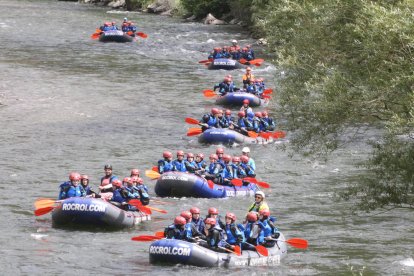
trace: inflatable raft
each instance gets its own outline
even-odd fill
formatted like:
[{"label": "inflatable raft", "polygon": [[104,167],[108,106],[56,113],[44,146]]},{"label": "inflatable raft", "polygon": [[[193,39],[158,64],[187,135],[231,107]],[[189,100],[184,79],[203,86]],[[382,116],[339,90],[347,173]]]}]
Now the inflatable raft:
[{"label": "inflatable raft", "polygon": [[230,59],[221,58],[219,59],[215,59],[208,65],[208,69],[213,70],[217,70],[222,69],[227,70],[242,69],[247,67],[236,60]]},{"label": "inflatable raft", "polygon": [[101,199],[77,197],[73,197],[64,200],[53,210],[52,215],[53,226],[57,227],[62,226],[80,225],[93,226],[101,226],[113,228],[122,228],[131,227],[138,224],[143,221],[149,220],[152,218],[148,215],[139,212],[125,211],[115,206],[108,202]]},{"label": "inflatable raft", "polygon": [[210,198],[220,198],[240,196],[253,196],[258,188],[256,184],[250,183],[248,185],[239,187],[237,186],[225,186],[217,184],[214,184],[213,188],[210,188],[206,180],[194,174],[179,172],[166,172],[159,177],[155,186],[155,193],[161,197],[187,197]]},{"label": "inflatable raft", "polygon": [[122,43],[127,42],[132,42],[134,39],[134,37],[128,35],[121,31],[117,30],[112,30],[104,32],[99,36],[99,41],[104,42],[118,42]]},{"label": "inflatable raft", "polygon": [[206,130],[199,136],[198,140],[200,143],[217,144],[235,144],[233,143],[242,144],[267,144],[274,141],[271,137],[269,140],[267,140],[261,137],[253,138],[242,134],[236,131],[226,128],[223,129],[219,128],[212,128]]},{"label": "inflatable raft", "polygon": [[216,100],[216,104],[220,105],[229,106],[242,106],[245,99],[249,100],[249,106],[254,107],[260,106],[264,106],[268,104],[268,100],[266,99],[262,99],[255,95],[247,92],[231,92],[233,93],[228,93],[223,96],[219,96]]},{"label": "inflatable raft", "polygon": [[[203,267],[227,267],[225,268],[252,266],[274,266],[279,265],[281,260],[287,255],[287,246],[285,242],[278,241],[274,247],[268,249],[269,255],[265,257],[260,255],[254,251],[243,250],[241,256],[231,253],[219,253],[196,244],[180,240],[170,239],[162,239],[152,243],[149,248],[149,253],[150,263],[170,264],[173,265],[179,264]],[[283,234],[281,232],[279,239],[284,240]]]}]

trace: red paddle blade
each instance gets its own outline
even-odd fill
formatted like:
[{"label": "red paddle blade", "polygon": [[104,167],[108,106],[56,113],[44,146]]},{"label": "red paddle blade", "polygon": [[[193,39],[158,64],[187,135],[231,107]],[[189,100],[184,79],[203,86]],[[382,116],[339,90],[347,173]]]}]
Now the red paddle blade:
[{"label": "red paddle blade", "polygon": [[273,90],[269,88],[267,89],[265,89],[263,93],[264,94],[268,95],[273,93]]},{"label": "red paddle blade", "polygon": [[208,98],[215,97],[218,95],[212,90],[203,90],[203,92],[204,96]]},{"label": "red paddle blade", "polygon": [[148,36],[148,35],[142,32],[138,32],[135,34],[143,38],[147,38]]},{"label": "red paddle blade", "polygon": [[234,252],[239,256],[241,256],[241,250],[240,246],[237,246],[237,244],[234,248]]},{"label": "red paddle blade", "polygon": [[261,66],[261,63],[253,63],[254,65],[258,67]]},{"label": "red paddle blade", "polygon": [[145,207],[148,208],[148,209],[156,211],[162,213],[166,214],[168,212],[165,210],[153,207],[147,206]]},{"label": "red paddle blade", "polygon": [[197,63],[201,63],[200,64],[206,63],[210,63],[212,60],[213,59],[208,59],[206,60],[202,60]]},{"label": "red paddle blade", "polygon": [[259,186],[263,188],[270,188],[270,184],[266,182],[257,182],[256,184]]},{"label": "red paddle blade", "polygon": [[308,241],[304,239],[297,238],[293,238],[285,241],[286,242],[292,246],[297,248],[306,249],[308,246]]},{"label": "red paddle blade", "polygon": [[253,131],[247,131],[248,136],[252,138],[256,138],[260,135],[259,134]]},{"label": "red paddle blade", "polygon": [[94,39],[95,40],[99,38],[100,34],[101,33],[95,33],[91,35],[91,39]]},{"label": "red paddle blade", "polygon": [[187,132],[187,136],[194,136],[198,135],[202,133],[202,130],[200,129],[192,129],[194,130],[190,130]]},{"label": "red paddle blade", "polygon": [[273,133],[272,136],[274,138],[279,139],[277,138],[282,138],[286,137],[286,132],[282,131],[277,131]]},{"label": "red paddle blade", "polygon": [[252,177],[246,177],[244,178],[243,179],[243,180],[253,183],[257,183],[258,182],[257,179],[256,179]]},{"label": "red paddle blade", "polygon": [[185,117],[185,122],[189,124],[199,124],[199,121],[193,118],[191,118],[187,117],[186,119]]},{"label": "red paddle blade", "polygon": [[136,241],[152,241],[160,239],[160,238],[153,236],[147,236],[143,235],[145,236],[136,236],[131,238],[131,240]]},{"label": "red paddle blade", "polygon": [[208,180],[207,182],[210,189],[213,189],[214,187],[214,182],[212,180]]},{"label": "red paddle blade", "polygon": [[36,209],[34,212],[35,216],[40,216],[46,214],[50,212],[55,208],[53,207],[46,207],[44,208]]},{"label": "red paddle blade", "polygon": [[155,232],[155,236],[158,237],[159,237],[163,238],[164,236],[164,232],[162,231],[157,231],[159,232]]},{"label": "red paddle blade", "polygon": [[269,140],[270,137],[272,137],[272,134],[271,133],[267,133],[263,132],[258,135],[264,138],[264,139]]},{"label": "red paddle blade", "polygon": [[248,62],[246,59],[243,58],[238,61],[243,64],[244,64]]},{"label": "red paddle blade", "polygon": [[258,253],[263,256],[268,256],[269,254],[268,249],[261,245],[258,245],[255,247]]},{"label": "red paddle blade", "polygon": [[148,215],[151,215],[152,213],[151,209],[150,209],[145,206],[136,206],[138,210]]},{"label": "red paddle blade", "polygon": [[152,169],[152,171],[156,172],[160,172],[158,170],[158,167],[157,166],[153,166]]},{"label": "red paddle blade", "polygon": [[235,186],[241,186],[243,185],[243,181],[240,179],[233,179],[229,182]]}]

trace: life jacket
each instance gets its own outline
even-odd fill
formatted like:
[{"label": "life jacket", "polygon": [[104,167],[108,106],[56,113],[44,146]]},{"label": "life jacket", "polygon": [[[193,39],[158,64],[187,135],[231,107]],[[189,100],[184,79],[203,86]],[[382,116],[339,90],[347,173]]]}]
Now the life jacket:
[{"label": "life jacket", "polygon": [[253,79],[254,81],[254,75],[250,73],[251,74],[247,74],[247,73],[243,75],[242,78],[244,84],[249,84]]},{"label": "life jacket", "polygon": [[71,185],[71,181],[66,181],[59,185],[59,191],[58,200],[63,199],[64,196],[66,196],[66,192],[69,188]]},{"label": "life jacket", "polygon": [[233,177],[236,178],[243,178],[247,176],[246,172],[244,170],[240,165],[241,164],[235,165],[237,164],[231,164],[231,165],[233,168]]},{"label": "life jacket", "polygon": [[64,189],[66,190],[62,193],[62,197],[61,199],[71,198],[72,197],[79,197],[86,196],[86,194],[83,189],[83,188],[79,187],[82,185],[80,184],[76,187],[72,186],[72,185]]},{"label": "life jacket", "polygon": [[248,165],[255,171],[256,170],[255,161],[251,158],[250,157],[247,163],[247,165]]},{"label": "life jacket", "polygon": [[105,186],[111,183],[112,183],[113,180],[118,179],[115,175],[111,175],[110,177],[105,176],[101,178],[101,185],[99,186]]},{"label": "life jacket", "polygon": [[185,172],[187,171],[186,169],[185,162],[184,160],[180,161],[177,159],[173,161],[173,171]]},{"label": "life jacket", "polygon": [[213,125],[213,127],[217,126],[217,118],[210,114],[209,113],[209,118],[207,122],[205,122],[209,125],[208,126],[212,127]]},{"label": "life jacket", "polygon": [[203,160],[201,160],[201,161],[197,163],[196,161],[196,164],[199,170],[200,169],[205,168],[207,165],[205,161]]},{"label": "life jacket", "polygon": [[193,173],[194,173],[197,168],[197,165],[195,161],[190,162],[186,160],[184,163],[185,163],[186,172],[187,171]]},{"label": "life jacket", "polygon": [[127,197],[127,191],[123,190],[123,188],[117,188],[117,189],[113,191],[113,195],[111,201],[117,202],[122,204],[122,203],[126,201]]},{"label": "life jacket", "polygon": [[206,238],[207,240],[207,244],[211,247],[216,247],[221,245],[220,243],[223,239],[224,241],[224,236],[223,229],[222,229],[216,225],[215,226],[211,228],[208,230],[208,234]]},{"label": "life jacket", "polygon": [[252,222],[248,222],[245,227],[244,233],[246,238],[247,242],[253,244],[253,245],[257,245],[264,242],[264,235],[262,230],[259,224],[256,222],[250,223]]},{"label": "life jacket", "polygon": [[128,193],[128,198],[130,199],[139,198],[139,193],[133,188],[135,187],[131,187],[125,186],[124,188]]},{"label": "life jacket", "polygon": [[192,222],[198,231],[201,232],[204,230],[204,225],[205,227],[204,221],[200,218],[197,220],[196,221],[193,217]]},{"label": "life jacket", "polygon": [[211,163],[208,168],[208,173],[213,174],[211,175],[216,175],[218,176],[220,174],[221,170],[221,166],[219,162],[213,162],[215,163]]},{"label": "life jacket", "polygon": [[227,237],[226,242],[232,245],[245,241],[244,235],[234,223],[232,224],[226,224],[225,228],[225,232]]},{"label": "life jacket", "polygon": [[230,180],[234,178],[233,168],[231,164],[225,164],[223,169],[221,173],[222,178],[224,179],[225,178],[230,179]]},{"label": "life jacket", "polygon": [[165,172],[173,171],[173,161],[163,160],[159,160],[158,163],[158,170],[160,174],[161,174]]},{"label": "life jacket", "polygon": [[183,240],[185,236],[185,228],[181,230],[182,229],[177,228],[176,225],[173,224],[164,229],[164,236],[168,239],[174,239]]},{"label": "life jacket", "polygon": [[256,204],[256,202],[255,202],[249,207],[248,212],[254,211],[255,212],[259,212],[263,210],[270,210],[269,207],[265,201],[261,201],[260,204]]},{"label": "life jacket", "polygon": [[267,237],[273,235],[275,232],[275,228],[276,230],[278,229],[274,227],[273,223],[271,223],[270,224],[269,219],[263,219],[265,220],[261,221],[258,222],[263,231],[264,237]]}]

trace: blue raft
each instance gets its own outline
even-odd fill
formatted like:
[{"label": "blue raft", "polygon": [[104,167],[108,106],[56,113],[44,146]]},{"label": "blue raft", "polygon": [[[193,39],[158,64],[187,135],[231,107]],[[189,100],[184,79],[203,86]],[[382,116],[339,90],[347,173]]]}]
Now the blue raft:
[{"label": "blue raft", "polygon": [[209,198],[220,198],[240,196],[253,196],[255,192],[258,188],[256,184],[251,183],[245,186],[240,187],[234,186],[225,186],[217,184],[214,184],[213,188],[210,188],[206,180],[194,174],[179,172],[166,172],[159,177],[155,186],[155,193],[161,197],[186,197]]},{"label": "blue raft", "polygon": [[240,144],[267,144],[274,141],[271,137],[269,140],[267,140],[261,137],[253,138],[242,134],[236,131],[227,128],[221,129],[223,128],[212,128],[206,130],[199,136],[198,140],[200,143],[215,144],[230,144],[230,145],[235,143]]},{"label": "blue raft", "polygon": [[220,105],[229,106],[242,106],[245,99],[249,100],[249,106],[254,107],[260,106],[264,106],[268,104],[268,100],[266,99],[262,99],[255,95],[251,93],[245,92],[230,92],[232,93],[228,93],[223,96],[219,96],[216,100],[216,104]]},{"label": "blue raft", "polygon": [[52,212],[52,221],[54,227],[75,226],[81,225],[88,226],[100,226],[112,228],[123,228],[132,227],[143,221],[150,220],[151,216],[140,212],[125,211],[101,199],[78,197],[74,197],[63,200]]},{"label": "blue raft", "polygon": [[194,243],[190,243],[185,241],[172,239],[166,239],[158,240],[152,243],[149,248],[149,253],[150,263],[157,264],[157,263],[175,265],[177,264],[188,265],[203,267],[227,267],[225,268],[252,266],[275,266],[279,265],[281,260],[287,256],[287,248],[283,234],[281,233],[275,246],[268,249],[269,254],[267,257],[259,255],[256,251],[243,250],[241,256],[231,253],[220,253],[198,245]]},{"label": "blue raft", "polygon": [[229,70],[242,69],[247,67],[236,60],[223,58],[218,58],[220,59],[215,59],[208,65],[208,69],[213,70],[218,70],[222,69],[225,70]]},{"label": "blue raft", "polygon": [[103,32],[99,37],[99,41],[102,42],[121,42],[119,43],[132,42],[134,39],[135,38],[123,32],[118,30],[111,30],[109,31]]}]

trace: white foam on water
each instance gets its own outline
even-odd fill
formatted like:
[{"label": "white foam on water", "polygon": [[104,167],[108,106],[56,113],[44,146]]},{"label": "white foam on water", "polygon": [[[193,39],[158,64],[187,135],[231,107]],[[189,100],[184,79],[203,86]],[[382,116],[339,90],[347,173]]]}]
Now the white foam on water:
[{"label": "white foam on water", "polygon": [[37,240],[43,240],[49,235],[43,234],[33,234],[32,232],[31,237]]},{"label": "white foam on water", "polygon": [[414,259],[412,258],[409,258],[405,259],[401,261],[399,261],[400,264],[404,266],[413,267],[414,267]]}]

